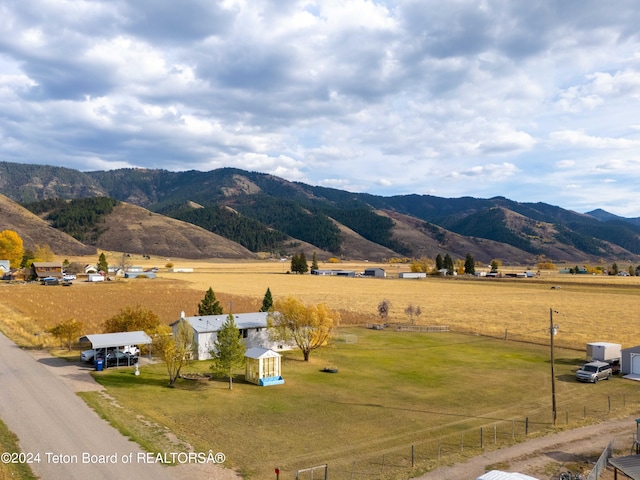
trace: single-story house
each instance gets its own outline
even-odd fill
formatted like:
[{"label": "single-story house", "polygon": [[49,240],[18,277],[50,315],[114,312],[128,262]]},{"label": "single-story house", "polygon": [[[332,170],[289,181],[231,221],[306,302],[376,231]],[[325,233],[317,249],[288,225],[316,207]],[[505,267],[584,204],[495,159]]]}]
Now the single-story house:
[{"label": "single-story house", "polygon": [[621,364],[620,369],[621,375],[625,376],[628,378],[640,380],[640,346],[635,346],[621,350]]},{"label": "single-story house", "polygon": [[[274,350],[282,350],[291,349],[288,345],[272,341],[269,337],[267,329],[267,322],[268,312],[254,312],[252,313],[245,313],[233,314],[236,326],[239,330],[247,349],[254,347],[262,347]],[[193,328],[198,360],[206,360],[211,358],[210,350],[212,350],[217,339],[217,333],[222,327],[228,318],[228,314],[201,316],[184,316],[183,312],[180,318],[187,321]],[[177,333],[177,327],[180,319],[170,324],[175,334]]]},{"label": "single-story house", "polygon": [[153,279],[156,278],[156,274],[154,272],[146,271],[142,271],[136,272],[128,271],[124,273],[124,278],[135,278],[139,277],[144,278],[149,278]]},{"label": "single-story house", "polygon": [[63,275],[62,263],[58,262],[32,262],[32,275],[37,279],[52,277],[61,279]]},{"label": "single-story house", "polygon": [[332,270],[316,269],[312,269],[310,273],[313,275],[326,276],[338,276],[355,277],[356,275],[355,271],[349,270]]},{"label": "single-story house", "polygon": [[87,264],[84,268],[84,273],[87,274],[97,274],[98,272],[98,270],[96,266]]},{"label": "single-story house", "polygon": [[281,374],[281,355],[274,351],[263,347],[252,347],[245,352],[246,366],[245,379],[250,382],[260,386],[266,386],[282,384],[284,380]]},{"label": "single-story house", "polygon": [[365,269],[362,276],[378,277],[383,278],[381,277],[386,277],[386,274],[384,269],[380,268],[368,268],[370,269]]}]

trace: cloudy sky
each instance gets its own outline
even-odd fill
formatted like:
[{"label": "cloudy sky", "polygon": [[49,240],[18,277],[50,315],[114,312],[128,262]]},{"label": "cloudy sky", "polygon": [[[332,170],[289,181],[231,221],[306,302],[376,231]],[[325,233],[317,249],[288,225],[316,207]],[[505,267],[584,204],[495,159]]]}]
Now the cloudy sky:
[{"label": "cloudy sky", "polygon": [[86,171],[131,167],[206,171],[228,166],[263,172],[306,183],[383,195],[414,193],[450,197],[472,196],[486,198],[500,195],[518,201],[549,203],[582,212],[600,207],[622,216],[640,217],[640,10],[635,0],[528,0],[316,0],[0,0],[0,161],[57,165]]}]

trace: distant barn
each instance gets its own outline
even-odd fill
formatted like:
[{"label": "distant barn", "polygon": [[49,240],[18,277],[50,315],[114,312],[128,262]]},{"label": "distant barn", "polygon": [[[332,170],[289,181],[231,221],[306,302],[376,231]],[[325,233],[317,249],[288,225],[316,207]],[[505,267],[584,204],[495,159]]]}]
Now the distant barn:
[{"label": "distant barn", "polygon": [[386,276],[385,270],[381,268],[370,268],[364,270],[363,276],[381,278]]}]

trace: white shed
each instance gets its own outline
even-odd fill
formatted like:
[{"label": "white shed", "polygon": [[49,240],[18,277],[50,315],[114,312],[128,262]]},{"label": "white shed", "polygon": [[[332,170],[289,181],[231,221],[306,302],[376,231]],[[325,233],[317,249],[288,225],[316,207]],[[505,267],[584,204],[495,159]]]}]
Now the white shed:
[{"label": "white shed", "polygon": [[281,355],[270,349],[259,347],[252,347],[246,351],[245,355],[246,363],[246,368],[245,379],[249,382],[262,386],[267,386],[281,384],[285,382],[281,374]]}]

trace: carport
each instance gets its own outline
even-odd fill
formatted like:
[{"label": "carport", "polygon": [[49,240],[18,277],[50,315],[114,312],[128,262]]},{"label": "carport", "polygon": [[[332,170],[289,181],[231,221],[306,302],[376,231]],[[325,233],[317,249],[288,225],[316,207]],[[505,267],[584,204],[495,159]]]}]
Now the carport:
[{"label": "carport", "polygon": [[635,480],[640,480],[640,455],[630,455],[630,456],[610,458],[609,463],[614,469],[614,479],[618,480],[618,471],[626,477]]},{"label": "carport", "polygon": [[[101,334],[86,335],[79,339],[80,343],[85,342],[90,342],[94,350],[104,350],[105,358],[107,349],[112,348],[118,348],[127,345],[134,345],[138,346],[143,345],[152,345],[152,339],[143,331],[136,331],[134,332],[124,332]],[[149,356],[151,353],[151,349],[149,349]]]}]

